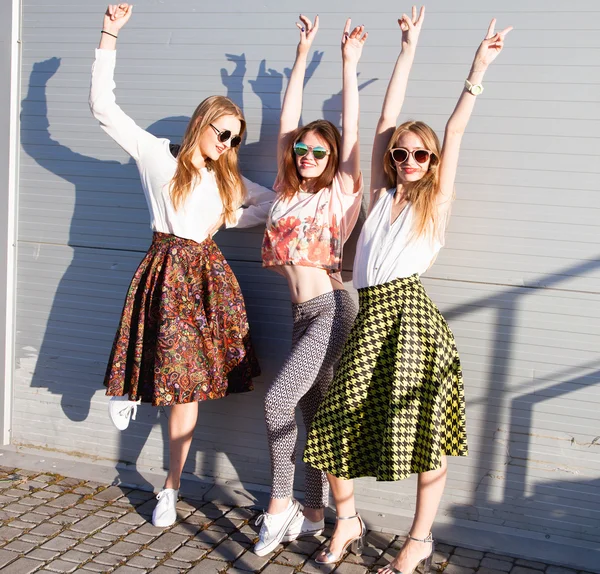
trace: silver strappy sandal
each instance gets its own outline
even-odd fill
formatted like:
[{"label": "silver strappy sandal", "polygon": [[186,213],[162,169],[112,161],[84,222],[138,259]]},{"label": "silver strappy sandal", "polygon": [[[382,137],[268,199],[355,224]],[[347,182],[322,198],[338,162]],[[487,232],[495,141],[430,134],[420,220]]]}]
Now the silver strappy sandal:
[{"label": "silver strappy sandal", "polygon": [[[340,554],[338,555],[333,554],[329,549],[325,550],[315,558],[315,562],[319,564],[330,564],[338,562],[343,556],[349,546],[351,546],[351,550],[355,555],[359,556],[362,554],[364,546],[364,541],[367,531],[366,526],[358,513],[352,516],[342,517],[338,516],[335,520],[348,520],[358,518],[361,526],[361,532],[359,536],[351,539],[346,542]],[[324,557],[320,559],[322,555]]]},{"label": "silver strappy sandal", "polygon": [[423,564],[422,574],[430,574],[434,551],[435,551],[435,543],[431,533],[431,531],[428,536],[423,539],[419,539],[414,537],[409,534],[408,538],[415,541],[423,543],[431,543],[431,551],[429,555],[419,561],[411,573],[405,573],[395,568],[389,564],[381,569],[380,570],[388,569],[395,574],[413,574],[420,565]]}]

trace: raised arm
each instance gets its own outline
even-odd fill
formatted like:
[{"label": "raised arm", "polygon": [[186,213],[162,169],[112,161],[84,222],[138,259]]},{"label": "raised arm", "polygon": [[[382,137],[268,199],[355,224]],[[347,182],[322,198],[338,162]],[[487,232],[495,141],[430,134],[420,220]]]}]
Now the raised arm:
[{"label": "raised arm", "polygon": [[[466,82],[457,104],[446,126],[445,130],[440,167],[440,190],[439,203],[445,205],[450,204],[454,194],[454,187],[461,141],[474,107],[477,94],[483,92],[481,84],[486,71],[489,66],[503,49],[505,35],[513,29],[509,26],[500,32],[494,32],[496,20],[492,19],[487,32],[476,53]],[[467,86],[471,86],[470,91]]]},{"label": "raised arm", "polygon": [[412,6],[412,17],[403,14],[398,23],[402,31],[402,47],[393,71],[385,96],[380,117],[376,129],[372,153],[371,174],[371,206],[386,187],[386,179],[383,167],[384,157],[388,143],[396,128],[397,120],[403,106],[410,71],[413,63],[417,45],[425,14],[425,8],[421,7],[418,17],[416,6]]},{"label": "raised arm", "polygon": [[296,57],[288,83],[282,105],[278,146],[278,163],[280,167],[283,150],[287,148],[287,140],[291,132],[297,129],[301,114],[304,79],[306,71],[307,56],[319,26],[319,17],[315,17],[314,25],[306,16],[300,14],[300,22],[295,23],[300,30],[300,40],[297,48]]},{"label": "raised arm", "polygon": [[116,42],[120,31],[132,14],[132,6],[127,4],[118,5],[109,5],[105,14],[99,47],[96,51],[96,58],[92,68],[92,75],[89,100],[90,108],[94,117],[98,120],[103,130],[137,161],[140,157],[145,146],[152,145],[157,139],[141,128],[117,105],[114,91],[115,87],[114,72],[116,61]]},{"label": "raised arm", "polygon": [[340,173],[345,189],[349,192],[353,192],[360,178],[359,116],[359,95],[357,75],[357,66],[361,56],[363,47],[368,35],[364,30],[364,26],[355,27],[350,33],[351,20],[347,19],[341,41],[343,68],[342,115],[342,134],[340,164]]}]

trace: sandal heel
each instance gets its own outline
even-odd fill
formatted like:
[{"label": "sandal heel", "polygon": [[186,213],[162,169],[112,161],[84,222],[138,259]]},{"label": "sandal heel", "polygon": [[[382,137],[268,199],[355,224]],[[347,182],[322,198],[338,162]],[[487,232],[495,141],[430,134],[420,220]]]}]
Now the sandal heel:
[{"label": "sandal heel", "polygon": [[423,574],[430,574],[433,560],[433,557],[435,549],[435,543],[432,539],[432,547],[431,552],[427,558],[425,560],[423,564]]},{"label": "sandal heel", "polygon": [[352,543],[351,547],[351,551],[357,556],[361,556],[363,552],[364,548],[364,536],[361,535],[358,539],[355,539]]}]

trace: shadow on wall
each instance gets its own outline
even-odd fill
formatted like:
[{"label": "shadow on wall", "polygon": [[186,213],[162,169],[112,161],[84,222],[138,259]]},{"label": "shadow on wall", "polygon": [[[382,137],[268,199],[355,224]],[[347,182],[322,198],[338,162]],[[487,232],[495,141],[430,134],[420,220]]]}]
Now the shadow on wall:
[{"label": "shadow on wall", "polygon": [[[29,81],[28,93],[22,103],[22,147],[43,168],[65,180],[74,187],[74,200],[67,244],[71,249],[71,259],[56,288],[31,380],[32,388],[45,388],[61,397],[61,407],[66,417],[73,422],[83,422],[89,417],[92,397],[102,385],[107,359],[128,284],[151,238],[146,202],[139,181],[137,167],[132,159],[125,164],[109,160],[102,160],[75,152],[51,137],[48,117],[46,85],[60,67],[60,58],[52,58],[34,64]],[[120,435],[119,461],[136,461],[154,425],[160,423],[164,439],[164,456],[166,460],[166,419],[164,410],[145,406],[139,410],[137,422]],[[159,137],[180,138],[187,124],[188,117],[178,116],[161,119],[148,127],[148,131]],[[42,224],[38,236],[31,239],[41,243],[44,251],[46,230]],[[18,345],[17,358],[20,363],[27,355],[23,345]],[[128,251],[126,261],[112,255],[115,251]],[[140,475],[140,484],[146,484]],[[98,127],[98,137],[103,137]]]},{"label": "shadow on wall", "polygon": [[[561,480],[553,482],[537,483],[532,492],[527,483],[529,465],[537,457],[531,452],[534,407],[543,402],[567,395],[572,392],[597,386],[600,382],[600,361],[553,373],[547,377],[536,378],[522,388],[509,387],[509,372],[514,350],[515,331],[518,326],[518,313],[524,298],[538,294],[540,289],[515,287],[488,297],[480,298],[448,310],[444,314],[449,323],[484,308],[496,310],[496,333],[489,362],[490,370],[486,378],[488,382],[483,419],[493,434],[493,439],[486,441],[484,449],[478,454],[476,474],[472,478],[475,487],[470,504],[453,506],[450,513],[457,518],[484,522],[490,516],[494,524],[515,526],[526,515],[536,530],[552,534],[571,535],[576,539],[598,541],[597,527],[600,508],[600,484],[598,480],[584,481]],[[569,277],[586,275],[600,269],[600,257],[541,277],[535,284],[548,288],[560,288],[560,284]],[[509,406],[510,424],[507,432],[501,432],[505,425],[503,411],[492,397],[493,394],[507,395],[509,391],[513,394],[522,390],[522,394],[512,399]],[[489,470],[497,467],[497,461],[502,452],[506,452],[503,476],[499,477]],[[566,436],[569,431],[561,432],[557,429],[549,438],[555,448],[559,448],[558,434]],[[496,502],[499,480],[504,484],[500,502]],[[570,502],[559,504],[563,498],[580,499],[579,505]],[[600,447],[597,436],[587,447]],[[518,516],[506,505],[510,502],[511,507],[520,508]],[[487,516],[480,518],[480,509],[485,509]],[[594,505],[586,502],[593,493]],[[521,524],[521,528],[527,528],[528,524]]]}]

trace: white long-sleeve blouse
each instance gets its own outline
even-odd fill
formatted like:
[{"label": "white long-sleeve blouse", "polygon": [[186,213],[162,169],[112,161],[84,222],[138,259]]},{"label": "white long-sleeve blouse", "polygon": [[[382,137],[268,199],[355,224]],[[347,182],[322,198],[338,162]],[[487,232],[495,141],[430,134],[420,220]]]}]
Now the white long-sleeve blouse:
[{"label": "white long-sleeve blouse", "polygon": [[[184,203],[176,211],[170,199],[170,185],[178,162],[171,152],[169,139],[156,137],[138,126],[116,103],[114,73],[116,58],[116,50],[96,49],[92,72],[89,104],[93,115],[99,122],[103,130],[136,161],[151,217],[151,228],[155,231],[171,234],[201,243],[212,232],[223,214],[223,207],[214,173],[205,168],[201,169],[201,176]],[[237,221],[228,227],[251,227],[265,222],[276,193],[243,177],[248,192],[242,206],[236,211]]]}]

